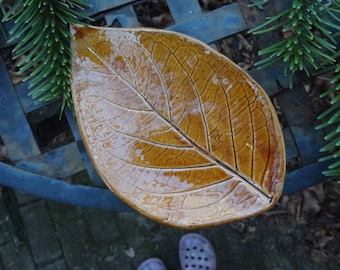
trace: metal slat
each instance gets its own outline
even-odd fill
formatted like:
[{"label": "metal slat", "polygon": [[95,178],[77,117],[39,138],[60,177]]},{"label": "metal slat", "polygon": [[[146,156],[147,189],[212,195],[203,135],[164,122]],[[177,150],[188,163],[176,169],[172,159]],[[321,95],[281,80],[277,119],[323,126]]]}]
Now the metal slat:
[{"label": "metal slat", "polygon": [[133,0],[87,0],[86,2],[91,6],[85,10],[85,13],[89,16],[91,16],[101,12],[103,12],[129,4],[130,4],[137,1]]},{"label": "metal slat", "polygon": [[189,35],[202,41],[206,43],[211,43],[220,39],[227,37],[231,35],[248,29],[246,21],[244,19],[239,6],[236,2],[235,4],[230,4],[209,12],[195,16],[189,17],[185,20],[181,21],[176,24],[167,28],[170,30],[175,31],[185,34]]},{"label": "metal slat", "polygon": [[106,187],[106,186],[103,181],[94,168],[94,167],[86,151],[83,143],[81,137],[75,118],[73,113],[68,107],[65,111],[66,116],[73,135],[75,139],[79,153],[80,153],[81,159],[86,170],[91,180],[96,186],[101,187]]},{"label": "metal slat", "polygon": [[115,20],[119,22],[122,27],[138,27],[141,25],[140,24],[135,13],[134,9],[132,5],[127,5],[129,6],[124,6],[115,10],[111,12],[110,12],[104,16],[106,21],[107,25],[112,25]]},{"label": "metal slat", "polygon": [[184,0],[180,1],[176,0],[167,0],[167,3],[172,16],[176,24],[189,18],[196,16],[202,15],[202,11],[198,0]]},{"label": "metal slat", "polygon": [[133,210],[107,189],[72,184],[44,176],[28,172],[0,162],[0,170],[1,174],[0,181],[1,185],[28,193],[39,197],[64,203],[79,206],[114,211],[133,212]]},{"label": "metal slat", "polygon": [[35,156],[40,154],[40,151],[31,131],[29,124],[27,122],[26,118],[14,89],[5,64],[2,58],[0,56],[0,135],[6,146],[9,156],[13,162],[15,161]]},{"label": "metal slat", "polygon": [[298,149],[303,166],[306,166],[315,162],[323,155],[319,150],[324,144],[324,139],[323,141],[324,134],[322,130],[314,130],[317,124],[316,117],[317,117],[313,111],[313,107],[303,86],[299,85],[293,89],[284,91],[277,95],[277,98],[286,120],[293,136]]},{"label": "metal slat", "polygon": [[17,167],[30,172],[40,174],[45,176],[59,179],[63,179],[83,170],[84,170],[84,166],[76,144],[77,143],[73,142],[50,151],[41,155],[27,159],[21,160],[16,163],[16,167]]}]

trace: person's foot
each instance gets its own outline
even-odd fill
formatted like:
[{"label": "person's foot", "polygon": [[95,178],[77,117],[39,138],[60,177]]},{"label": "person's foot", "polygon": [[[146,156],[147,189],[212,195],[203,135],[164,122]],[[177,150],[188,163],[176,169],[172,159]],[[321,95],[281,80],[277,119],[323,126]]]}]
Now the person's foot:
[{"label": "person's foot", "polygon": [[141,263],[137,269],[138,270],[166,270],[166,268],[164,264],[160,259],[156,258],[150,258]]},{"label": "person's foot", "polygon": [[183,236],[180,241],[179,246],[179,254],[180,262],[182,270],[216,270],[216,258],[214,250],[210,242],[204,237],[199,234],[194,233],[190,233]]}]

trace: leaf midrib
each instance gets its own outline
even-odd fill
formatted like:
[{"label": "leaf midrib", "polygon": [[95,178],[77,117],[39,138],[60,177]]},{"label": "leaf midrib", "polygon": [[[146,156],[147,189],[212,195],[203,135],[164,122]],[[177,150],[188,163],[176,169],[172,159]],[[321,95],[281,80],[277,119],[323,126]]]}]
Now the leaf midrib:
[{"label": "leaf midrib", "polygon": [[[137,91],[133,85],[117,73],[106,61],[106,60],[96,53],[96,51],[83,39],[81,39],[86,45],[89,51],[96,57],[112,72],[133,89],[139,95],[141,99],[145,101],[156,114],[165,121],[172,127],[191,145],[205,157],[207,158],[217,165],[218,165],[229,174],[237,177],[244,182],[254,188],[262,195],[270,201],[274,198],[266,193],[257,185],[249,179],[243,175],[235,168],[225,163],[204,149],[189,137],[168,119],[165,117],[158,111],[154,108],[150,102],[146,99]],[[169,115],[172,108],[169,105]],[[212,183],[206,186],[215,185]],[[160,77],[163,75],[159,72]],[[189,77],[192,82],[190,75]],[[233,144],[234,146],[234,139]]]}]

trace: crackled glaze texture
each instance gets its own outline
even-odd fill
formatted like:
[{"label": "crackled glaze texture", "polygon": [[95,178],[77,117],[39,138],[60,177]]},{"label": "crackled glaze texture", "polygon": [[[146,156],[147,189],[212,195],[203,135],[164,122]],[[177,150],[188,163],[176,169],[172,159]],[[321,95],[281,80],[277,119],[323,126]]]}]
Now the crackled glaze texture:
[{"label": "crackled glaze texture", "polygon": [[74,36],[72,47],[75,52],[72,70],[72,91],[77,120],[85,146],[98,172],[111,190],[130,205],[152,219],[178,227],[195,228],[234,221],[266,211],[277,201],[282,191],[285,168],[285,155],[282,134],[276,114],[270,101],[262,88],[242,70],[228,59],[201,42],[180,34],[161,30],[145,29],[125,29],[72,26],[71,31]]}]

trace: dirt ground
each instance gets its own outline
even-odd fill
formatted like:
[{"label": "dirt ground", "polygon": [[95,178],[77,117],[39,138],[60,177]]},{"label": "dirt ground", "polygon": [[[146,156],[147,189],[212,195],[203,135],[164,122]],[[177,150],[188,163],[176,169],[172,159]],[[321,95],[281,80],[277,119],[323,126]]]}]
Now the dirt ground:
[{"label": "dirt ground", "polygon": [[[155,257],[162,259],[169,270],[179,269],[178,242],[182,235],[191,231],[177,229],[154,222],[136,213],[116,213],[93,209],[87,209],[29,197],[30,203],[21,205],[10,190],[2,189],[0,198],[6,203],[0,203],[0,269],[56,269],[47,267],[46,263],[38,264],[31,268],[27,261],[27,251],[40,254],[45,261],[55,263],[55,259],[48,259],[51,255],[50,248],[47,244],[56,236],[62,249],[56,259],[66,261],[66,266],[57,269],[120,269],[133,270],[145,259]],[[330,181],[295,194],[283,196],[273,209],[259,216],[233,223],[194,231],[203,235],[210,240],[216,252],[218,269],[243,269],[256,270],[260,269],[277,270],[335,270],[340,268],[340,184]],[[48,224],[40,217],[45,215],[42,209],[48,210],[54,224],[50,224],[55,232],[52,236],[48,234]],[[11,246],[11,253],[4,253],[5,247]],[[32,221],[36,227],[31,227]],[[15,268],[19,265],[25,268]],[[44,204],[48,208],[41,208]]]},{"label": "dirt ground", "polygon": [[[292,269],[307,270],[340,269],[340,185],[331,181],[294,194],[283,196],[277,205],[271,210],[263,215],[227,225],[204,229],[197,231],[211,240],[216,252],[218,269],[266,269],[285,270]],[[128,242],[136,253],[135,261],[139,262],[149,257],[156,256],[161,258],[169,269],[178,269],[177,242],[186,231],[179,230],[161,225],[131,215],[120,215],[120,221],[127,225],[126,232],[140,229],[144,232],[129,233],[131,238],[122,240],[122,246]],[[135,240],[137,234],[139,239]],[[136,240],[139,244],[135,245]]]}]

